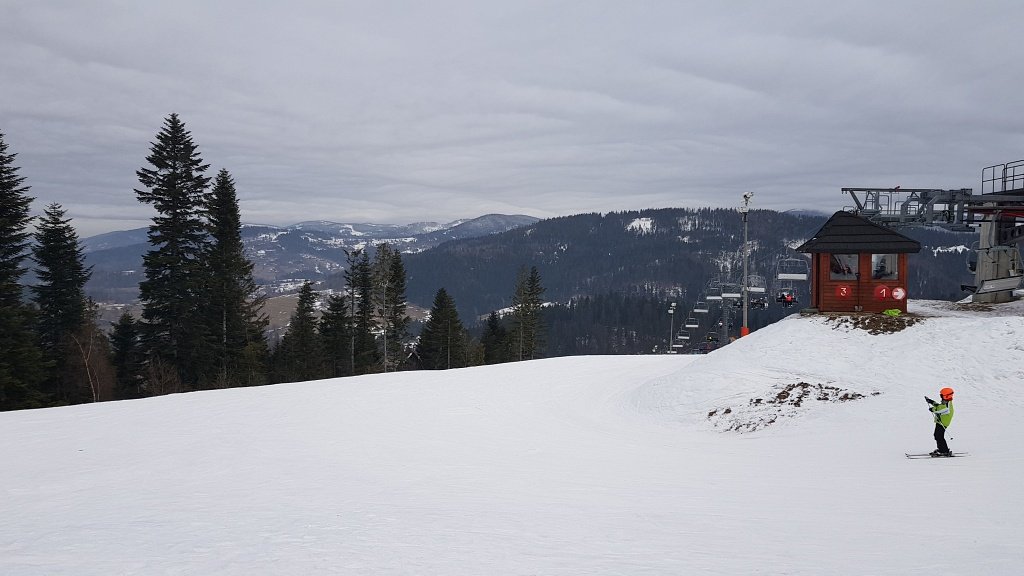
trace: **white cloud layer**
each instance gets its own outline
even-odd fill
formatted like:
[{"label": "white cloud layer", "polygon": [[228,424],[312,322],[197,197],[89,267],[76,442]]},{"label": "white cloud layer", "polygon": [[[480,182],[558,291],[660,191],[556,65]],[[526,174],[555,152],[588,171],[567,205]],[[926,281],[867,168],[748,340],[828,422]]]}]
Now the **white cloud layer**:
[{"label": "white cloud layer", "polygon": [[524,213],[540,216],[667,206],[736,206],[743,191],[754,190],[757,208],[836,210],[851,202],[838,191],[842,186],[978,187],[982,167],[1024,157],[1024,120],[1015,97],[1024,85],[1024,71],[1017,59],[1017,22],[1024,20],[1024,5],[1014,1],[961,4],[916,2],[827,5],[815,2],[637,3],[594,1],[487,3],[454,0],[359,2],[309,0],[289,3],[184,1],[171,3],[66,0],[9,5],[0,21],[0,127],[38,203],[61,202],[84,235],[147,224],[153,209],[134,200],[135,175],[166,115],[179,112],[213,170],[225,167],[236,177],[244,221],[283,224],[308,219],[390,222],[443,221],[491,212]]}]

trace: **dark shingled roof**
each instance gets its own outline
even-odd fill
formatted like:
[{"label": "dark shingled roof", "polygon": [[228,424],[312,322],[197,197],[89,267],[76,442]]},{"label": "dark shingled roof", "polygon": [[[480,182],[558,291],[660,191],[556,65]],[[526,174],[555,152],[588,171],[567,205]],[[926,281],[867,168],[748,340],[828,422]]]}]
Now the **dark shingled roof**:
[{"label": "dark shingled roof", "polygon": [[921,249],[920,243],[881,225],[876,224],[864,218],[849,212],[839,211],[834,214],[812,238],[797,248],[797,252],[812,253],[834,253],[838,254],[867,253],[881,254],[890,253],[918,253]]}]

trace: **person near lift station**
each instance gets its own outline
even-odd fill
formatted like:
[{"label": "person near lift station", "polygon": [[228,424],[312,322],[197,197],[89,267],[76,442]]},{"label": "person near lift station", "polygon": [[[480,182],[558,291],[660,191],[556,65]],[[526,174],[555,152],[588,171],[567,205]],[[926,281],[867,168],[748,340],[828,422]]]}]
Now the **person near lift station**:
[{"label": "person near lift station", "polygon": [[945,439],[945,431],[950,425],[954,414],[953,401],[953,396],[954,392],[952,388],[946,387],[940,390],[940,397],[941,401],[937,402],[926,396],[924,396],[935,421],[934,438],[937,445],[937,449],[929,454],[934,457],[947,457],[952,455]]}]

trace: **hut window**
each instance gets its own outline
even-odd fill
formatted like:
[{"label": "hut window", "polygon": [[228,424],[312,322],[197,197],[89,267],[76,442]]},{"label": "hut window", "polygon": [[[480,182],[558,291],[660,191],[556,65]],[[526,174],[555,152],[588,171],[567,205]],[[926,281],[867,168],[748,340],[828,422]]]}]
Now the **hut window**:
[{"label": "hut window", "polygon": [[831,254],[830,267],[830,280],[851,280],[857,278],[858,270],[858,254]]},{"label": "hut window", "polygon": [[897,254],[872,254],[872,278],[878,280],[894,280],[898,278]]}]

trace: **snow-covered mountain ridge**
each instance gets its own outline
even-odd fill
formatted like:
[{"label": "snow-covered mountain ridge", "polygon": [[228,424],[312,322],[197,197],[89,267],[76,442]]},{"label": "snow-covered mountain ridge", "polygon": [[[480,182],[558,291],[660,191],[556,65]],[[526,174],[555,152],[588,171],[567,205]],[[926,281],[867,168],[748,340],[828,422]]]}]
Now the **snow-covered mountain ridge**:
[{"label": "snow-covered mountain ridge", "polygon": [[[1017,574],[1024,555],[1021,478],[1024,465],[1019,429],[1024,373],[1024,304],[981,306],[911,301],[915,322],[898,331],[873,333],[842,317],[791,316],[705,356],[570,357],[448,371],[421,371],[176,395],[149,399],[0,414],[0,487],[0,558],[6,575],[88,575],[117,573],[264,574],[769,574],[812,575]],[[964,458],[907,461],[901,452],[931,450],[931,419],[923,399],[945,385],[956,389],[956,413],[949,435],[952,448],[971,453]],[[846,391],[826,399],[751,405],[801,383]],[[737,422],[775,422],[749,430],[710,414],[729,407]]]},{"label": "snow-covered mountain ridge", "polygon": [[[366,223],[342,223],[327,221],[305,221],[286,226],[249,223],[242,226],[243,241],[251,240],[255,236],[265,235],[274,239],[281,235],[295,232],[320,235],[338,240],[348,238],[358,239],[352,245],[368,241],[400,241],[414,237],[438,233],[437,238],[419,239],[421,243],[427,244],[436,239],[463,238],[500,232],[539,221],[535,216],[489,214],[476,218],[455,220],[445,224],[434,222],[417,222],[403,225]],[[110,232],[82,239],[83,250],[88,253],[147,243],[147,227],[130,230]]]},{"label": "snow-covered mountain ridge", "polygon": [[[345,252],[386,242],[404,253],[420,252],[447,241],[491,235],[538,222],[533,216],[489,214],[477,218],[456,220],[448,223],[420,222],[404,225],[361,223],[340,223],[325,221],[308,221],[286,226],[247,224],[242,226],[242,239],[248,256],[254,265],[254,273],[258,282],[272,286],[278,281],[296,278],[320,278],[344,268]],[[133,230],[114,232],[83,239],[82,243],[88,264],[94,266],[94,275],[88,287],[100,301],[111,299],[109,288],[128,288],[122,301],[131,301],[135,295],[134,286],[142,265],[142,255],[149,250],[146,227]],[[133,275],[126,277],[127,271],[134,271]]]}]

